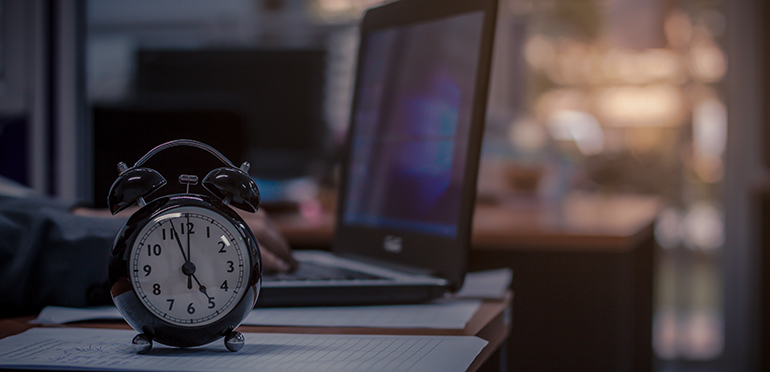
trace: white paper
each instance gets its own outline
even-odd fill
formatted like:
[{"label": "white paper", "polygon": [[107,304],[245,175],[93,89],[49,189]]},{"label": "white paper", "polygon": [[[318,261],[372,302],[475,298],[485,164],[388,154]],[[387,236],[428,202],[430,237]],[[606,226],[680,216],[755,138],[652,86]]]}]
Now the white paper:
[{"label": "white paper", "polygon": [[511,284],[513,274],[511,269],[506,268],[498,269],[469,273],[466,275],[463,286],[460,291],[454,294],[454,298],[470,298],[493,299],[503,299]]},{"label": "white paper", "polygon": [[123,319],[115,306],[105,306],[86,308],[75,308],[52,306],[48,306],[42,310],[36,319],[29,322],[33,324],[43,324],[47,325],[62,324],[87,320],[118,320]]},{"label": "white paper", "polygon": [[249,325],[292,326],[337,327],[413,328],[452,329],[463,329],[480,306],[480,300],[458,300],[452,301],[440,300],[427,304],[363,306],[325,307],[269,308],[255,308],[243,323]]},{"label": "white paper", "polygon": [[[463,329],[481,305],[479,300],[440,300],[427,304],[370,306],[271,308],[255,308],[242,324],[246,325],[336,327],[414,328],[447,329]],[[50,306],[43,309],[37,318],[29,323],[51,325],[90,320],[122,320],[121,316],[115,307],[111,306],[91,308],[73,308]]]},{"label": "white paper", "polygon": [[156,344],[148,355],[140,355],[132,352],[131,341],[136,333],[128,330],[53,328],[35,328],[26,332],[0,340],[0,368],[94,370],[126,371],[130,370],[153,371],[223,371],[256,370],[263,372],[276,371],[350,371],[369,370],[392,371],[465,371],[487,342],[475,336],[396,336],[362,335],[271,334],[245,333],[246,345],[236,353],[227,351],[222,343],[216,342],[203,347],[180,349]]}]

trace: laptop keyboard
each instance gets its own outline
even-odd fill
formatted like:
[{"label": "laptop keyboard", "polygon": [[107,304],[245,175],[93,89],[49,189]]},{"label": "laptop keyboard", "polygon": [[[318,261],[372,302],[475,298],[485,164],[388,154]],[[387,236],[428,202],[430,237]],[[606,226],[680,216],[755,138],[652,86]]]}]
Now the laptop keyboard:
[{"label": "laptop keyboard", "polygon": [[296,271],[288,273],[276,273],[264,274],[263,281],[314,280],[367,280],[388,279],[382,277],[361,272],[337,267],[333,267],[306,262],[302,262]]}]

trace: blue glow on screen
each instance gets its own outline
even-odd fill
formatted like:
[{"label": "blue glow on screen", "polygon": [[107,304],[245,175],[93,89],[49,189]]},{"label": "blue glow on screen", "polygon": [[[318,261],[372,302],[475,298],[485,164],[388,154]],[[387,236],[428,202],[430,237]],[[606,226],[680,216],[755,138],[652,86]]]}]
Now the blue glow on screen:
[{"label": "blue glow on screen", "polygon": [[483,14],[479,12],[403,28],[380,31],[366,36],[361,62],[361,71],[356,108],[353,116],[355,131],[352,139],[344,217],[346,223],[416,231],[453,237],[457,234],[463,178],[470,128],[473,96],[480,44]]}]

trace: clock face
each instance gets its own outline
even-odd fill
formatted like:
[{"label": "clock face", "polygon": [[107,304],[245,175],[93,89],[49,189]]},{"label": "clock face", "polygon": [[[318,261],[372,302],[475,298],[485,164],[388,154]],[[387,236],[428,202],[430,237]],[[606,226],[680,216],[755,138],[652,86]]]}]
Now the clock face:
[{"label": "clock face", "polygon": [[246,243],[234,225],[219,214],[208,209],[189,206],[175,208],[160,215],[149,221],[138,235],[128,262],[132,284],[141,301],[153,314],[166,321],[176,325],[192,327],[210,324],[222,318],[236,306],[246,290],[251,266]]}]

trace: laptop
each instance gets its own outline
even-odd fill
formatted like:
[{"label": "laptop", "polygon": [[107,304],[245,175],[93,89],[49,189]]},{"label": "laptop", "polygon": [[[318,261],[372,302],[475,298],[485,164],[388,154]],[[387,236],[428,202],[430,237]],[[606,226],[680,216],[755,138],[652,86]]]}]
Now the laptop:
[{"label": "laptop", "polygon": [[485,116],[497,5],[497,0],[401,0],[367,10],[360,25],[360,41],[354,98],[342,169],[335,233],[331,251],[295,251],[295,257],[300,263],[299,269],[288,274],[265,275],[257,306],[290,306],[412,303],[430,300],[461,288],[466,271],[481,145]]}]

